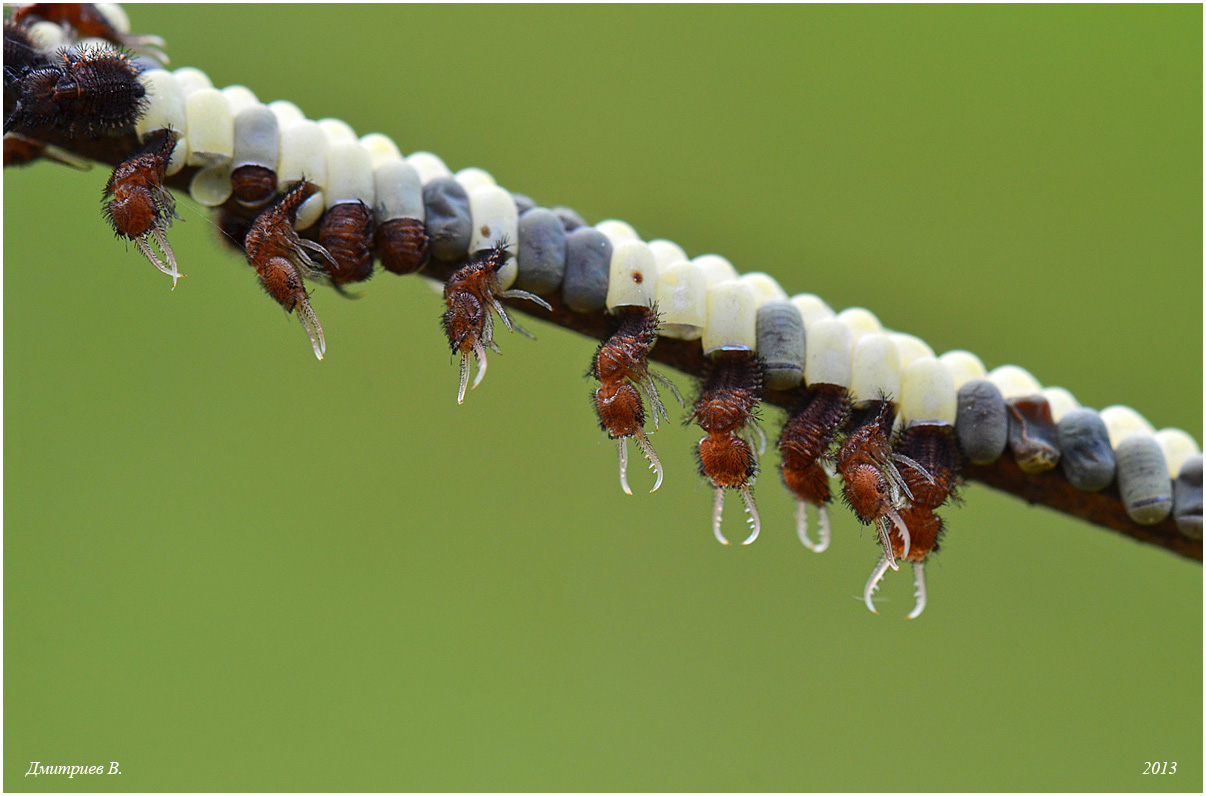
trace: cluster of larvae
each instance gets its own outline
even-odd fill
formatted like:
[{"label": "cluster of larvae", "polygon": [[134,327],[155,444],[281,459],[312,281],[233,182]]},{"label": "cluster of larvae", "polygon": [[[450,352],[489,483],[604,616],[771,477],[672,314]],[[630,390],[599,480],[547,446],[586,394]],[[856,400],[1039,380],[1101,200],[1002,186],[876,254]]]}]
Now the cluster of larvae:
[{"label": "cluster of larvae", "polygon": [[[6,108],[10,94],[9,48],[31,62],[11,76],[17,110],[6,116],[5,150],[39,146],[37,130],[48,126],[72,136],[135,131],[143,146],[113,172],[106,210],[118,234],[135,241],[148,260],[175,280],[180,276],[166,233],[175,209],[164,179],[192,166],[191,198],[217,211],[225,241],[245,254],[266,293],[301,320],[319,360],[327,346],[305,282],[325,283],[339,291],[373,276],[375,260],[395,275],[415,274],[434,261],[459,266],[445,284],[443,326],[454,354],[461,354],[458,402],[463,401],[474,361],[477,387],[485,374],[496,314],[508,330],[518,331],[500,299],[522,299],[551,311],[550,299],[573,312],[611,315],[613,332],[594,355],[595,405],[600,425],[618,444],[620,484],[628,494],[627,441],[633,439],[655,473],[654,492],[664,479],[645,421],[669,418],[658,384],[683,403],[673,384],[649,367],[650,352],[660,337],[699,342],[708,366],[689,417],[705,434],[697,445],[700,472],[714,488],[713,533],[727,545],[721,522],[725,492],[736,489],[745,507],[751,544],[761,528],[753,490],[767,442],[757,420],[763,389],[788,394],[792,404],[778,440],[781,479],[797,500],[796,529],[802,544],[819,553],[830,544],[831,480],[840,478],[840,493],[861,523],[874,527],[883,554],[863,589],[867,607],[887,570],[911,561],[916,589],[915,618],[926,605],[924,563],[938,548],[944,525],[936,511],[954,497],[963,461],[986,465],[1009,452],[1023,471],[1036,474],[1059,468],[1075,488],[1095,492],[1116,483],[1130,518],[1141,525],[1159,523],[1172,513],[1183,534],[1202,538],[1202,458],[1196,441],[1177,428],[1158,431],[1129,407],[1083,408],[1066,389],[1043,386],[1025,370],[1008,364],[989,371],[973,353],[957,350],[938,355],[919,338],[887,329],[863,307],[835,312],[815,294],[790,295],[765,272],[740,274],[726,258],[711,253],[692,257],[670,240],[643,240],[629,224],[612,219],[591,226],[568,207],[546,208],[502,188],[481,168],[452,171],[431,152],[403,154],[389,137],[376,133],[360,136],[338,119],[309,120],[292,102],[263,103],[244,85],[219,89],[197,68],[166,69],[157,61],[127,57],[112,48],[140,44],[122,24],[85,49],[66,41],[67,20],[40,19],[32,13],[5,26]],[[817,513],[815,541],[809,531],[809,506]]]}]

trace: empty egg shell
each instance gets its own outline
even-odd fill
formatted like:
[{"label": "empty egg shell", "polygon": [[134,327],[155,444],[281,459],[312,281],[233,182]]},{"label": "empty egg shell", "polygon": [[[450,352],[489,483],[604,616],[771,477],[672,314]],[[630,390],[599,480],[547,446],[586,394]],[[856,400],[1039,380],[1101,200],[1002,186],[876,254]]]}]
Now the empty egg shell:
[{"label": "empty egg shell", "polygon": [[1006,400],[1040,394],[1041,390],[1041,385],[1036,378],[1023,368],[1013,365],[1002,365],[989,372],[988,377],[998,388]]},{"label": "empty egg shell", "polygon": [[229,102],[223,93],[213,88],[201,88],[189,94],[185,101],[185,109],[189,149],[188,164],[202,167],[215,166],[222,163],[229,163],[233,155],[234,129],[234,120]]},{"label": "empty egg shell", "polygon": [[424,186],[434,179],[441,177],[451,177],[452,173],[445,164],[443,160],[431,153],[422,151],[413,153],[406,158],[412,164],[418,172]]},{"label": "empty egg shell", "polygon": [[329,142],[333,144],[351,141],[357,141],[357,136],[353,128],[346,122],[336,118],[329,117],[318,120],[319,125],[327,135]]},{"label": "empty egg shell", "polygon": [[608,310],[631,306],[651,307],[655,300],[658,281],[658,269],[656,260],[650,247],[641,240],[633,238],[613,241],[613,251],[609,266],[609,283],[606,305]]},{"label": "empty egg shell", "polygon": [[1059,439],[1057,427],[1052,417],[1049,402],[1040,394],[1005,399],[1009,412],[1009,447],[1019,468],[1024,472],[1032,474],[1044,472],[1053,468],[1058,464],[1060,458]]},{"label": "empty egg shell", "polygon": [[151,69],[140,73],[139,80],[145,88],[147,102],[145,111],[135,123],[135,130],[141,140],[145,140],[150,133],[169,128],[178,133],[178,138],[166,171],[167,175],[174,175],[185,167],[189,152],[187,132],[187,121],[184,96],[174,75],[164,69]]},{"label": "empty egg shell", "polygon": [[626,239],[640,239],[633,227],[627,223],[619,220],[610,219],[600,222],[594,227],[607,236],[614,246],[620,241]]},{"label": "empty egg shell", "polygon": [[934,421],[954,425],[957,418],[957,394],[952,376],[947,369],[935,356],[922,356],[913,361],[902,370],[899,406],[899,416],[903,423],[914,421]]},{"label": "empty egg shell", "polygon": [[702,344],[705,355],[728,350],[755,351],[757,338],[756,331],[757,293],[752,285],[737,279],[723,281],[710,286],[707,293],[707,318],[702,338]]},{"label": "empty egg shell", "polygon": [[679,261],[660,269],[657,293],[657,302],[661,320],[659,334],[666,337],[689,340],[699,339],[706,324],[707,314],[707,293],[708,281],[706,272],[695,263],[688,261]]},{"label": "empty egg shell", "polygon": [[250,89],[245,86],[239,85],[232,85],[226,87],[221,90],[230,105],[232,115],[236,117],[247,108],[261,105],[256,96]]},{"label": "empty egg shell", "polygon": [[371,210],[375,205],[376,201],[371,154],[355,137],[330,144],[328,151],[328,182],[326,193],[327,207],[341,202],[354,201],[364,202]]},{"label": "empty egg shell", "polygon": [[709,287],[719,282],[731,279],[736,279],[738,275],[736,270],[728,260],[720,255],[706,254],[694,258],[691,262],[704,273]]},{"label": "empty egg shell", "polygon": [[[391,158],[381,162],[373,170],[374,191],[379,219],[382,223],[399,218],[414,218],[424,222],[426,216],[424,207],[422,182],[414,166],[401,158]],[[372,149],[366,146],[369,153],[372,159]],[[361,139],[362,146],[365,139]]]},{"label": "empty egg shell", "polygon": [[213,84],[209,77],[199,69],[191,67],[182,67],[172,71],[186,101],[196,91],[204,89],[214,89]]},{"label": "empty egg shell", "polygon": [[1058,423],[1068,412],[1081,407],[1079,403],[1069,391],[1061,387],[1044,387],[1040,392],[1048,401],[1053,419]]},{"label": "empty egg shell", "polygon": [[306,117],[299,107],[293,103],[286,100],[277,100],[268,104],[268,107],[277,117],[279,125],[282,129],[295,123],[305,121]]},{"label": "empty egg shell", "polygon": [[517,274],[516,260],[518,237],[518,211],[510,193],[501,187],[490,184],[468,189],[470,214],[472,218],[472,232],[469,247],[469,252],[474,253],[505,242],[507,250],[513,255],[495,276],[501,290],[507,290],[513,285]]},{"label": "empty egg shell", "polygon": [[374,169],[389,161],[402,159],[401,153],[397,146],[391,138],[381,133],[370,133],[360,138],[360,142],[369,152],[372,159]]},{"label": "empty egg shell", "polygon": [[677,244],[665,239],[656,239],[648,242],[658,264],[660,270],[676,262],[685,261],[689,259],[683,249]]},{"label": "empty egg shell", "polygon": [[906,368],[914,361],[923,357],[935,357],[935,353],[929,345],[916,336],[897,332],[889,332],[888,336],[897,348],[902,368]]},{"label": "empty egg shell", "polygon": [[739,278],[753,287],[757,296],[758,307],[769,301],[776,300],[787,300],[787,295],[774,278],[763,272],[751,272],[741,275]]},{"label": "empty egg shell", "polygon": [[475,188],[483,186],[496,186],[497,184],[493,177],[489,173],[482,169],[475,167],[469,167],[458,171],[455,175],[456,179],[470,192]]},{"label": "empty egg shell", "polygon": [[295,226],[299,230],[307,228],[317,222],[325,208],[325,197],[322,191],[326,189],[328,181],[327,158],[329,140],[317,122],[303,120],[281,128],[278,173],[278,184],[284,188],[303,179],[313,183],[321,189],[307,200],[298,211]]}]

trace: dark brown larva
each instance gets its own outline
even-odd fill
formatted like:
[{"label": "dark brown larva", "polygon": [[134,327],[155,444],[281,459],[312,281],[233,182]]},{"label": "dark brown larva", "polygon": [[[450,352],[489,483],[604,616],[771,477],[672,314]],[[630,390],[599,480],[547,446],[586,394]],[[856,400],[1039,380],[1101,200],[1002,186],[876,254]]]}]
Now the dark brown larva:
[{"label": "dark brown larva", "polygon": [[263,207],[275,196],[278,185],[278,180],[275,172],[264,166],[248,164],[234,170],[231,175],[232,196],[242,205],[253,208]]},{"label": "dark brown larva", "polygon": [[[601,382],[594,394],[595,408],[601,427],[612,438],[618,441],[621,487],[628,494],[632,494],[626,478],[627,457],[627,438],[634,438],[656,474],[656,480],[651,492],[659,488],[663,479],[662,465],[644,432],[645,410],[638,387],[645,391],[652,405],[655,428],[659,417],[669,419],[653,379],[660,378],[648,368],[649,351],[657,338],[658,314],[653,307],[628,306],[618,309],[619,323],[616,332],[601,345],[593,359],[590,374]],[[663,380],[664,384],[677,395],[672,383]]]},{"label": "dark brown larva", "polygon": [[[176,133],[165,130],[152,137],[147,143],[114,170],[105,188],[104,195],[107,200],[104,211],[117,235],[133,241],[139,249],[156,268],[173,278],[173,289],[180,275],[173,250],[166,236],[166,231],[175,216],[175,200],[164,184],[167,166],[178,137]],[[163,259],[157,256],[150,244],[152,237],[163,253]]]},{"label": "dark brown larva", "polygon": [[[914,575],[916,603],[908,618],[916,618],[924,610],[926,603],[926,588],[924,565],[930,554],[938,551],[945,524],[935,511],[953,496],[959,477],[960,458],[953,427],[945,423],[911,423],[900,435],[894,446],[900,474],[911,497],[899,513],[908,531],[908,541],[896,530],[889,531],[894,557],[911,561]],[[890,564],[890,557],[885,554],[867,582],[864,592],[865,603],[872,612],[876,612],[872,599],[876,588]]]},{"label": "dark brown larva", "polygon": [[373,270],[373,212],[362,202],[340,202],[328,208],[321,219],[318,236],[319,242],[331,255],[335,263],[327,275],[333,285],[337,286],[366,280],[371,277]]},{"label": "dark brown larva", "polygon": [[375,243],[378,255],[384,268],[394,274],[407,275],[418,271],[427,263],[429,256],[429,239],[423,222],[413,218],[398,218],[387,221],[378,227],[375,237]]},{"label": "dark brown larva", "polygon": [[[789,415],[780,435],[781,473],[784,483],[797,499],[797,532],[802,543],[815,552],[822,552],[829,546],[830,534],[827,505],[832,499],[828,476],[820,462],[832,444],[834,436],[849,414],[850,402],[846,390],[838,385],[819,384],[802,391],[799,400]],[[817,507],[819,520],[818,542],[812,542],[808,535],[806,507],[810,504]]]},{"label": "dark brown larva", "polygon": [[760,532],[760,521],[752,491],[752,482],[759,470],[754,448],[748,438],[762,389],[762,365],[751,351],[720,351],[710,359],[699,397],[687,422],[694,420],[708,434],[699,442],[697,450],[701,473],[715,488],[713,519],[714,536],[723,544],[729,544],[721,531],[724,490],[730,488],[738,490],[744,502],[751,531],[742,544],[751,544]]},{"label": "dark brown larva", "polygon": [[493,339],[493,320],[492,311],[497,313],[509,331],[517,331],[527,336],[532,336],[512,321],[498,298],[525,298],[551,311],[550,305],[542,299],[526,291],[514,289],[502,291],[496,275],[512,256],[505,241],[499,241],[493,248],[482,250],[449,278],[444,290],[446,310],[442,317],[442,326],[454,353],[461,353],[458,404],[463,402],[468,383],[469,355],[473,355],[479,365],[473,387],[479,385],[487,369],[486,346],[498,351]]},{"label": "dark brown larva", "polygon": [[310,337],[316,356],[321,360],[325,353],[325,340],[321,326],[309,302],[304,283],[304,277],[324,278],[328,270],[311,259],[312,254],[322,258],[330,268],[337,265],[321,245],[300,237],[294,229],[298,208],[319,189],[313,183],[302,181],[293,186],[281,200],[258,217],[245,236],[245,248],[248,261],[256,270],[265,291],[289,313],[297,312],[297,316]]},{"label": "dark brown larva", "polygon": [[46,66],[26,70],[15,85],[16,103],[5,121],[5,132],[15,129],[33,131],[43,128],[53,128],[73,137],[85,134],[94,136],[122,131],[132,126],[141,114],[145,105],[145,87],[138,81],[139,68],[124,54],[105,49],[84,48],[63,50]]},{"label": "dark brown larva", "polygon": [[889,438],[895,414],[889,401],[881,401],[876,414],[850,432],[839,449],[836,464],[843,481],[842,496],[861,523],[876,526],[885,555],[893,569],[897,568],[891,537],[891,530],[894,526],[904,539],[906,553],[908,548],[908,532],[898,511],[908,496],[908,490],[894,463]]}]

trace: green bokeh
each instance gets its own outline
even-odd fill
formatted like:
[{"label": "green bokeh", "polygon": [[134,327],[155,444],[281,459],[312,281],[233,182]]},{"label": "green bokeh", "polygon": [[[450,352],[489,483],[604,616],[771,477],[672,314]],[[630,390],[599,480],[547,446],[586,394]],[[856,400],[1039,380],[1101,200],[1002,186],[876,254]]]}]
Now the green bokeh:
[{"label": "green bokeh", "polygon": [[[535,323],[538,343],[505,334],[482,387],[455,406],[456,372],[438,327],[439,300],[419,279],[378,275],[354,302],[320,289],[313,300],[328,334],[328,361],[316,363],[300,328],[259,291],[249,268],[219,246],[205,213],[188,201],[170,234],[187,277],[178,290],[106,229],[97,203],[107,174],[43,166],[5,173],[5,788],[11,790],[431,790],[1202,790],[1202,571],[1199,565],[973,485],[948,516],[949,539],[930,568],[930,607],[912,623],[910,578],[890,573],[876,617],[857,598],[877,554],[873,536],[838,510],[831,551],[815,557],[795,540],[791,502],[772,471],[760,480],[763,538],[749,548],[717,546],[707,526],[712,497],[693,470],[694,431],[673,426],[653,436],[668,473],[659,494],[621,494],[613,448],[598,432],[583,379],[595,342]],[[775,274],[789,292],[816,292],[836,307],[864,305],[939,349],[970,348],[991,366],[1015,361],[1094,406],[1130,403],[1160,426],[1202,433],[1202,12],[1200,7],[239,7],[129,7],[136,31],[162,34],[175,64],[205,68],[217,85],[243,82],[257,92],[442,155],[451,167],[484,166],[504,185],[595,219],[623,217],[641,232]],[[95,765],[118,760],[121,776],[23,778],[31,762]],[[1174,776],[1142,776],[1150,760],[1178,762]]]}]

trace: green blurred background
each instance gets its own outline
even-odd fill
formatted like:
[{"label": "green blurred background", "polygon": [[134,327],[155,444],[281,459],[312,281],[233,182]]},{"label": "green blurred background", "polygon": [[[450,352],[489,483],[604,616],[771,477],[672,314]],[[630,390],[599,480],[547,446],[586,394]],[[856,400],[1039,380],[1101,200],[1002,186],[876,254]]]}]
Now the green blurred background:
[{"label": "green blurred background", "polygon": [[[930,567],[930,607],[913,622],[910,577],[889,572],[876,617],[858,599],[877,552],[874,536],[839,509],[831,551],[816,557],[795,540],[792,503],[772,470],[758,484],[764,535],[750,548],[718,546],[709,531],[711,499],[690,455],[699,431],[671,426],[653,437],[668,477],[657,495],[620,493],[613,445],[598,432],[583,378],[596,342],[536,323],[537,343],[504,334],[485,383],[458,408],[437,297],[419,279],[377,275],[354,302],[320,289],[313,298],[330,346],[318,364],[301,328],[260,292],[250,268],[219,247],[206,215],[188,201],[170,234],[187,278],[178,290],[107,229],[98,202],[107,174],[42,165],[5,173],[5,787],[10,790],[444,790],[1202,790],[1202,567],[976,485],[948,516],[948,542]],[[404,151],[435,150],[453,168],[485,166],[504,186],[602,218],[776,275],[789,292],[815,291],[836,307],[867,305],[889,326],[920,335],[937,349],[970,348],[991,366],[1013,361],[1097,407],[1127,402],[1160,426],[1202,433],[1202,12],[1200,7],[390,7],[130,6],[135,31],[163,35],[175,66],[201,66],[214,80],[393,136]],[[24,778],[30,765],[121,762],[121,776]],[[1142,776],[1146,761],[1178,761],[1175,776]],[[732,500],[726,528],[738,534],[739,506]],[[764,412],[773,439],[781,413]]]}]

